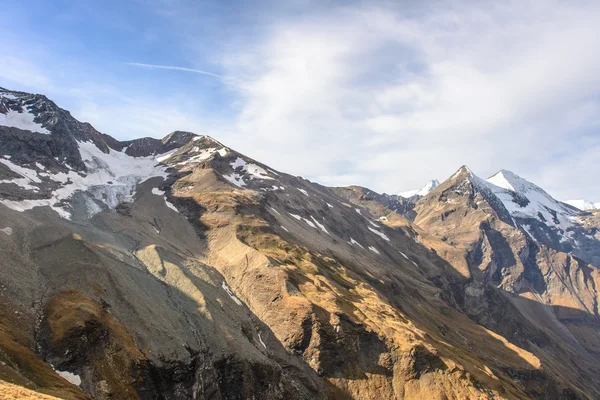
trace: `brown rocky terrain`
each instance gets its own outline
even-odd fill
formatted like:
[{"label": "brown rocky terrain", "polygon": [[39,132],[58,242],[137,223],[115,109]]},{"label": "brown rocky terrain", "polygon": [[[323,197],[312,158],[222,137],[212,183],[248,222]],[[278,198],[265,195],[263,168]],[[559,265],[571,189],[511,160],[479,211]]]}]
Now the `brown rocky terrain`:
[{"label": "brown rocky terrain", "polygon": [[[164,138],[119,142],[75,120],[44,97],[5,91],[8,106],[33,113],[45,133],[0,126],[0,180],[0,381],[12,391],[30,391],[67,399],[317,399],[600,399],[598,356],[600,342],[597,309],[598,269],[594,264],[529,237],[502,204],[464,169],[410,206],[405,201],[361,188],[328,188],[272,169],[208,137],[178,131]],[[588,229],[595,229],[594,214],[584,216]]]}]

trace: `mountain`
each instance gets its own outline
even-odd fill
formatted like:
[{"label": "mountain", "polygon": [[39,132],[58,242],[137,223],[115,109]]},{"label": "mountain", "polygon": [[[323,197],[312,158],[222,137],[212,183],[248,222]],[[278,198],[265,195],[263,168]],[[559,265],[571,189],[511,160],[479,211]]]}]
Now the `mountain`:
[{"label": "mountain", "polygon": [[600,209],[600,202],[594,202],[583,200],[568,200],[564,202],[582,211],[586,211],[591,210]]},{"label": "mountain", "polygon": [[416,190],[406,191],[398,194],[398,196],[405,198],[411,198],[415,196],[424,196],[430,192],[434,189],[439,185],[439,181],[435,179],[434,180],[430,180],[427,184],[420,189]]},{"label": "mountain", "polygon": [[596,260],[600,214],[582,212],[554,200],[539,188],[511,174],[503,173],[511,188],[476,177],[466,166],[424,196],[410,200],[357,187],[330,188],[278,171],[207,136],[177,131],[161,139],[117,140],[76,119],[45,96],[2,90],[0,133],[0,391],[24,390],[67,399],[285,399],[501,399],[599,399],[600,341],[597,307],[599,278]]}]

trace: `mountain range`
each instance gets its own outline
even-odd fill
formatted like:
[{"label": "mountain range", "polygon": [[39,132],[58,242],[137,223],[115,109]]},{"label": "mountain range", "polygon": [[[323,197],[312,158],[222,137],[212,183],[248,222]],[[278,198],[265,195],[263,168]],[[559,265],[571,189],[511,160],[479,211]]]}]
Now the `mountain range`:
[{"label": "mountain range", "polygon": [[0,384],[0,391],[24,398],[119,399],[600,399],[600,313],[600,210],[559,201],[538,186],[505,169],[484,180],[464,165],[443,182],[431,181],[422,190],[396,195],[380,194],[361,186],[329,187],[278,171],[207,136],[177,130],[161,139],[118,140],[78,120],[43,95],[0,89]]}]

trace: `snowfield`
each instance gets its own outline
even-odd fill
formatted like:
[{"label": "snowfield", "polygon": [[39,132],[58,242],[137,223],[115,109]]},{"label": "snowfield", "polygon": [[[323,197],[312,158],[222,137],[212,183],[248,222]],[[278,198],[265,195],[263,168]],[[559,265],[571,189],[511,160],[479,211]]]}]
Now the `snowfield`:
[{"label": "snowfield", "polygon": [[1,161],[15,172],[35,182],[40,181],[38,175],[42,175],[62,184],[62,187],[54,191],[50,199],[16,201],[0,200],[1,203],[14,210],[21,212],[35,207],[48,206],[57,212],[62,218],[71,219],[72,213],[64,208],[54,205],[59,201],[71,198],[76,192],[84,192],[88,195],[86,199],[87,215],[91,216],[103,209],[96,203],[104,204],[108,208],[114,209],[120,203],[132,200],[138,184],[152,177],[167,177],[166,167],[157,163],[157,158],[164,155],[144,157],[132,157],[120,152],[112,150],[107,154],[103,153],[93,142],[79,142],[79,150],[82,158],[88,170],[87,174],[73,171],[66,173],[48,174],[25,169],[3,160]]},{"label": "snowfield", "polygon": [[7,115],[0,113],[0,125],[4,126],[17,128],[34,132],[45,134],[51,134],[51,132],[45,128],[40,124],[34,121],[35,115],[28,109],[30,108],[25,107],[25,111],[20,113],[19,111],[9,110]]}]

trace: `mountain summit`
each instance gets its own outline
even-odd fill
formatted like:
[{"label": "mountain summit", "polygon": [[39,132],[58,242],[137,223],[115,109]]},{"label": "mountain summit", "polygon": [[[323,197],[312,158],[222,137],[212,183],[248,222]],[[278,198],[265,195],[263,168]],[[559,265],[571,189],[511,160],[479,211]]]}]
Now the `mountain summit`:
[{"label": "mountain summit", "polygon": [[581,211],[557,201],[540,188],[505,170],[485,181],[464,166],[443,183],[433,181],[407,199],[356,186],[332,189],[276,170],[209,137],[176,130],[162,139],[144,138],[121,142],[79,121],[43,95],[0,90],[0,390],[71,399],[443,399],[600,399],[599,367],[600,329],[597,301],[600,296],[600,214]]},{"label": "mountain summit", "polygon": [[435,179],[431,180],[425,185],[420,189],[402,192],[398,194],[401,197],[406,198],[410,198],[416,196],[424,196],[430,192],[434,189],[439,185],[439,181]]}]

